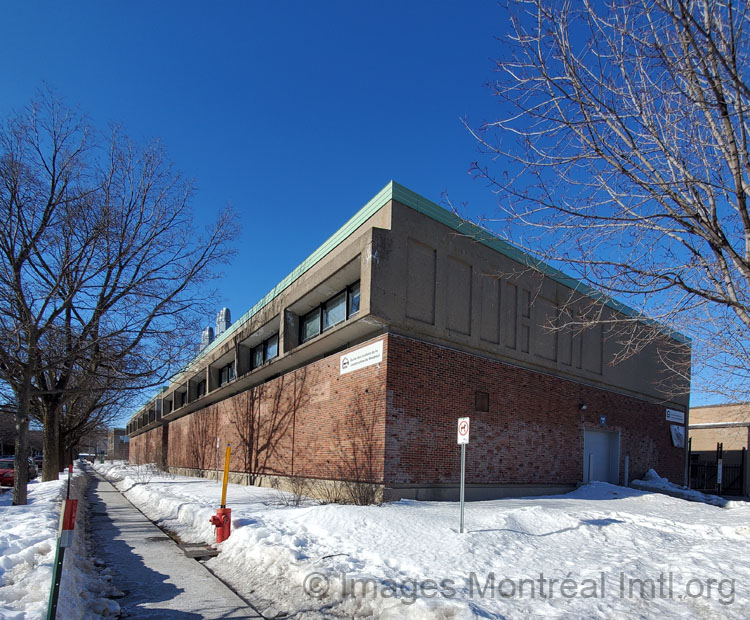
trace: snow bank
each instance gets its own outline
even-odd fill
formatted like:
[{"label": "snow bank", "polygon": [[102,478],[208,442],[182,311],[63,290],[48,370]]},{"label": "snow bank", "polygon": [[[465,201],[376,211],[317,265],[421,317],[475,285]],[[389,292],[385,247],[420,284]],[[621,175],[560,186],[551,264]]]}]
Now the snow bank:
[{"label": "snow bank", "polygon": [[684,486],[678,485],[671,482],[666,478],[660,477],[654,469],[649,469],[643,479],[632,481],[630,485],[637,489],[654,491],[663,493],[686,500],[700,502],[726,508],[734,508],[742,506],[747,502],[739,501],[731,501],[719,496],[702,493]]},{"label": "snow bank", "polygon": [[[749,618],[748,585],[750,581],[750,508],[743,506],[730,510],[603,483],[593,483],[564,496],[509,499],[466,504],[466,533],[458,534],[458,507],[456,503],[403,501],[380,506],[317,505],[311,501],[297,507],[287,506],[279,493],[270,489],[229,485],[228,502],[233,518],[233,535],[220,546],[221,554],[206,564],[270,617],[276,611],[293,613],[297,619],[327,617],[433,619],[554,617],[559,618]],[[142,511],[187,542],[214,541],[214,532],[207,520],[218,506],[221,486],[212,480],[151,475],[150,479],[123,465],[95,466],[112,479]]]},{"label": "snow bank", "polygon": [[[31,481],[28,488],[28,504],[24,506],[12,506],[12,489],[0,494],[0,618],[11,620],[29,620],[46,617],[56,548],[60,509],[67,487],[67,476],[63,475],[60,480],[47,482]],[[71,497],[79,500],[76,530],[72,546],[66,551],[57,617],[61,619],[108,617],[119,613],[119,605],[105,598],[113,593],[105,575],[100,575],[89,558],[85,535],[86,513],[85,492],[87,483],[85,474],[76,466],[71,481]]]}]

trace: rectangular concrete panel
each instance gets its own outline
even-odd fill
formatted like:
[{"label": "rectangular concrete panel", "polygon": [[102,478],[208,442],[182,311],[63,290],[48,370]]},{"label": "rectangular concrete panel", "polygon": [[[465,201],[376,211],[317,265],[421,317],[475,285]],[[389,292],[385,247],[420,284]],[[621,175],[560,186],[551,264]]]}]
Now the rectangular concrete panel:
[{"label": "rectangular concrete panel", "polygon": [[505,347],[515,350],[517,346],[518,300],[518,290],[516,285],[509,283],[505,287],[506,293],[503,300],[503,314],[504,320],[502,325],[504,336]]},{"label": "rectangular concrete panel", "polygon": [[519,327],[519,347],[521,352],[525,353],[529,353],[530,349],[531,295],[529,290],[521,288],[519,292],[519,312],[520,316]]},{"label": "rectangular concrete panel", "polygon": [[603,364],[603,330],[601,325],[596,325],[586,329],[582,335],[582,351],[583,369],[589,372],[601,375],[603,371],[602,362]]},{"label": "rectangular concrete panel", "polygon": [[569,323],[571,322],[570,315],[563,310],[559,317],[559,321],[560,329],[558,333],[558,360],[562,365],[569,366],[573,366],[573,328]]},{"label": "rectangular concrete panel", "polygon": [[495,277],[483,275],[480,278],[481,287],[480,318],[480,337],[483,341],[494,344],[499,344],[500,340],[501,283],[501,280]]},{"label": "rectangular concrete panel", "polygon": [[448,289],[446,299],[446,317],[447,328],[456,332],[467,335],[471,334],[472,266],[450,255],[447,260],[447,276]]},{"label": "rectangular concrete panel", "polygon": [[540,297],[537,297],[534,303],[534,311],[535,315],[534,354],[546,360],[557,361],[558,343],[558,333],[557,329],[558,325],[557,308],[554,301]]},{"label": "rectangular concrete panel", "polygon": [[407,249],[407,278],[406,317],[434,325],[435,319],[436,261],[436,249],[409,238]]}]

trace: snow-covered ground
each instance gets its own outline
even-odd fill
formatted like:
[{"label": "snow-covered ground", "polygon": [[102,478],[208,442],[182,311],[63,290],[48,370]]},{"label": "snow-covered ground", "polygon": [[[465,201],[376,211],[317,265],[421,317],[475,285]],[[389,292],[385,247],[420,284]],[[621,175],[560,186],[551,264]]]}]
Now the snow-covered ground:
[{"label": "snow-covered ground", "polygon": [[[12,489],[4,490],[0,496],[0,618],[4,620],[34,620],[46,617],[56,547],[61,503],[66,494],[67,479],[64,474],[59,481],[45,482],[31,481],[28,487],[28,504],[24,506],[12,506]],[[86,476],[76,466],[71,481],[71,498],[79,499],[78,517],[72,546],[66,550],[57,615],[58,619],[74,619],[111,617],[119,612],[118,604],[106,598],[116,593],[111,587],[105,570],[99,570],[91,560],[85,537],[85,500]]]},{"label": "snow-covered ground", "polygon": [[641,480],[633,480],[630,484],[636,489],[661,492],[678,498],[710,504],[721,507],[734,507],[733,500],[728,500],[719,496],[707,494],[679,485],[672,483],[667,479],[660,476],[651,468]]},{"label": "snow-covered ground", "polygon": [[[407,618],[750,618],[750,504],[736,501],[724,508],[596,482],[567,495],[469,503],[466,507],[466,533],[458,534],[458,506],[454,503],[402,501],[381,506],[318,505],[311,501],[297,507],[285,505],[278,491],[230,484],[227,505],[232,509],[233,533],[208,566],[271,617],[274,610],[297,613],[296,618],[344,617]],[[188,542],[214,541],[214,531],[208,520],[219,504],[220,488],[216,481],[179,477],[163,477],[121,464],[96,465],[147,515]]]}]

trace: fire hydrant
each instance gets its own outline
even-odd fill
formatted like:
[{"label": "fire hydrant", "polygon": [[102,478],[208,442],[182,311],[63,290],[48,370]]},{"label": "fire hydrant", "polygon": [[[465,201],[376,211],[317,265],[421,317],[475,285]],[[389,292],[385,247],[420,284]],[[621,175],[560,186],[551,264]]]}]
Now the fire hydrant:
[{"label": "fire hydrant", "polygon": [[220,543],[229,538],[231,531],[231,509],[226,508],[226,499],[231,449],[230,444],[227,444],[225,459],[224,475],[222,489],[221,506],[217,509],[217,513],[210,518],[210,523],[216,527],[216,544]]},{"label": "fire hydrant", "polygon": [[216,527],[216,543],[220,543],[226,540],[230,536],[231,530],[231,509],[227,508],[219,508],[216,515],[213,515],[210,519],[210,523]]}]

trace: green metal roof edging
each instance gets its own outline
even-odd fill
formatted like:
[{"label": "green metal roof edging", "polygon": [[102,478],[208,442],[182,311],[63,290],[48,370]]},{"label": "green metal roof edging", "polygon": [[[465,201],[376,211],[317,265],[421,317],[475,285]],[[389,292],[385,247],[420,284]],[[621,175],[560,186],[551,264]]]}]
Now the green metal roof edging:
[{"label": "green metal roof edging", "polygon": [[526,266],[536,270],[565,286],[599,301],[621,313],[658,327],[671,337],[683,343],[690,343],[689,338],[652,320],[626,305],[536,259],[480,227],[456,215],[394,181],[390,182],[382,189],[339,229],[249,310],[218,336],[179,372],[174,375],[177,376],[218,347],[293,283],[348,238],[367,220],[389,201],[394,200],[427,216]]},{"label": "green metal roof edging", "polygon": [[398,185],[391,181],[358,211],[347,222],[281,281],[248,311],[235,321],[223,332],[219,335],[182,369],[176,375],[180,374],[186,370],[193,364],[215,349],[237,331],[255,315],[277,297],[295,281],[314,266],[349,237],[366,221],[391,199],[392,193],[392,185]]}]

